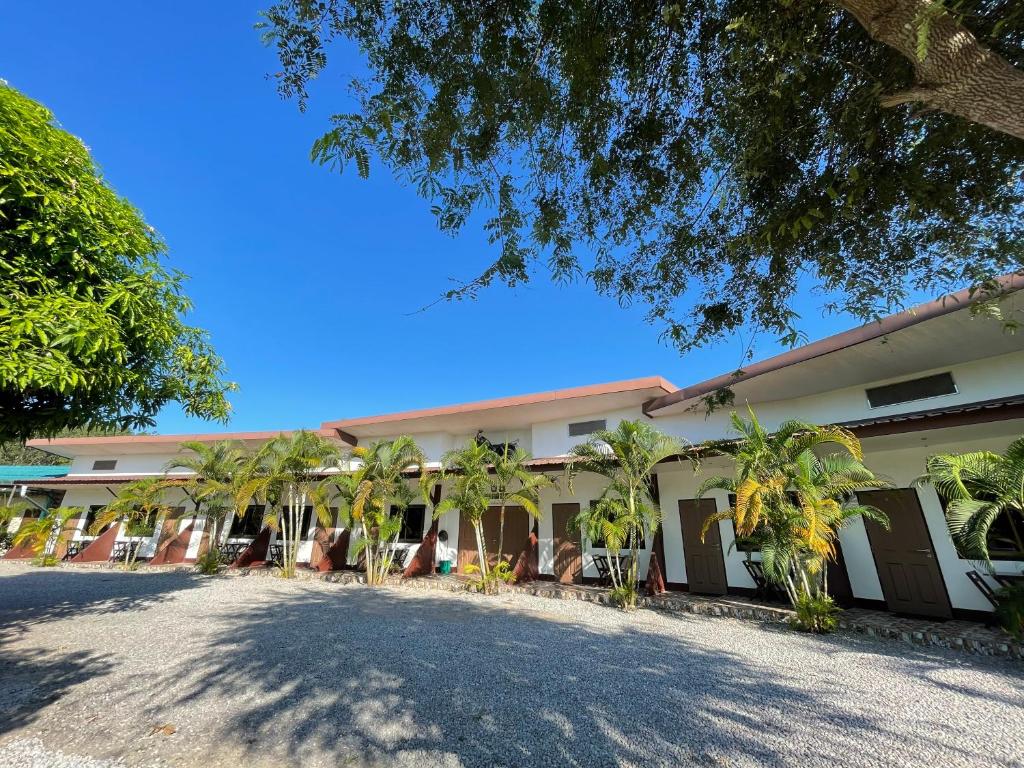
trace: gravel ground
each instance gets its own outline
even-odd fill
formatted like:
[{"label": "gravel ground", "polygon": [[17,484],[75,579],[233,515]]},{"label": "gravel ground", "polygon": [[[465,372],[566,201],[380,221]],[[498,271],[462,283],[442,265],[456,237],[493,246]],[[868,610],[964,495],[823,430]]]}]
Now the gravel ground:
[{"label": "gravel ground", "polygon": [[778,627],[718,618],[665,616],[645,610],[629,615],[591,604],[511,595],[493,598],[447,593],[248,578],[74,570],[48,570],[4,563],[0,567],[0,767],[218,766],[598,766],[623,765],[1024,766],[1024,664],[851,637],[809,637]]}]

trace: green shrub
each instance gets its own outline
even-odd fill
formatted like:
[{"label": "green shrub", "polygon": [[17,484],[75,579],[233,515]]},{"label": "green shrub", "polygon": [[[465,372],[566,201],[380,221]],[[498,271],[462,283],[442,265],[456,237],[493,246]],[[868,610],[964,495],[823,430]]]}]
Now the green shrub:
[{"label": "green shrub", "polygon": [[610,590],[610,597],[613,604],[625,610],[631,610],[636,607],[637,599],[637,591],[635,587],[630,585],[623,584]]},{"label": "green shrub", "polygon": [[472,591],[488,594],[496,594],[500,589],[500,585],[511,583],[515,577],[511,564],[507,561],[502,560],[488,570],[487,575],[481,576],[479,566],[470,563],[464,567],[464,573],[476,576],[468,580],[468,588]]},{"label": "green shrub", "polygon": [[38,554],[33,560],[34,565],[42,567],[53,567],[59,564],[59,560],[55,554]]},{"label": "green shrub", "polygon": [[209,551],[197,559],[196,564],[196,568],[201,574],[208,575],[218,574],[221,564],[220,554],[219,550],[214,549]]},{"label": "green shrub", "polygon": [[790,625],[801,631],[822,634],[834,631],[838,624],[837,615],[839,611],[831,597],[826,595],[811,596],[805,593],[799,593],[794,606],[795,614],[790,620]]},{"label": "green shrub", "polygon": [[996,591],[997,603],[996,614],[1005,630],[1018,641],[1024,640],[1024,584],[1015,584]]}]

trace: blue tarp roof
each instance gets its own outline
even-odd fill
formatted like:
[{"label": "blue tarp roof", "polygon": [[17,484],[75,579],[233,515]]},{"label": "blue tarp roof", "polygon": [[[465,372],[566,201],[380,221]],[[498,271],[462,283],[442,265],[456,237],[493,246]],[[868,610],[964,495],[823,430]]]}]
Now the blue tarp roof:
[{"label": "blue tarp roof", "polygon": [[55,478],[63,477],[68,473],[69,467],[57,465],[0,465],[0,483],[9,483],[34,479]]}]

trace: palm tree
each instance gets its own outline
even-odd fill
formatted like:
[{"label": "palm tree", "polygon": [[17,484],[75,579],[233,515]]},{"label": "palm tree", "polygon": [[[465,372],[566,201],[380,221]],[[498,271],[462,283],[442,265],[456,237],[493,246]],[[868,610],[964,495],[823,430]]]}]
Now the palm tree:
[{"label": "palm tree", "polygon": [[[148,477],[127,484],[122,487],[113,501],[98,512],[94,521],[91,532],[95,535],[111,524],[124,523],[127,536],[133,535],[133,529],[145,527],[172,511],[165,499],[167,484],[163,478],[155,477]],[[125,552],[125,568],[131,568],[134,564],[137,554],[138,547],[128,546]]]},{"label": "palm tree", "polygon": [[330,524],[330,513],[325,498],[319,491],[323,469],[336,465],[340,454],[335,444],[315,433],[303,430],[287,435],[281,435],[266,442],[241,469],[239,482],[235,482],[235,505],[239,510],[249,505],[253,497],[269,507],[263,523],[282,535],[282,562],[281,575],[286,578],[294,577],[297,567],[298,545],[303,533],[300,526],[305,506],[311,506],[324,527]]},{"label": "palm tree", "polygon": [[438,518],[447,512],[458,510],[474,529],[481,579],[480,586],[489,593],[493,586],[483,530],[483,519],[492,501],[492,481],[490,469],[497,457],[489,445],[481,441],[470,440],[464,447],[447,452],[442,458],[440,472],[438,478],[440,482],[450,481],[451,485],[444,498],[434,509],[434,519]]},{"label": "palm tree", "polygon": [[540,490],[554,484],[551,478],[541,473],[532,472],[529,467],[530,454],[517,447],[511,448],[506,441],[500,451],[496,451],[493,462],[492,491],[492,504],[499,507],[499,534],[497,555],[501,559],[503,551],[506,509],[510,506],[522,507],[531,518],[539,519],[541,515],[538,504]]},{"label": "palm tree", "polygon": [[395,553],[394,544],[400,534],[404,512],[416,496],[407,481],[407,475],[414,471],[421,471],[421,477],[426,478],[426,458],[414,439],[408,436],[399,436],[393,440],[374,442],[367,446],[358,446],[352,450],[352,457],[360,463],[355,469],[326,478],[321,485],[321,495],[325,498],[333,497],[341,515],[358,526],[358,539],[354,546],[355,555],[363,554],[368,585],[383,584],[392,566]]},{"label": "palm tree", "polygon": [[199,514],[201,505],[210,527],[210,551],[206,554],[213,559],[219,558],[220,529],[226,517],[234,510],[233,501],[237,488],[236,484],[246,460],[246,455],[240,444],[234,441],[221,441],[214,443],[188,441],[181,444],[179,455],[167,462],[163,471],[168,472],[181,469],[188,470],[191,474],[187,479],[167,481],[168,487],[179,487],[193,503],[195,514]]},{"label": "palm tree", "polygon": [[[764,429],[748,406],[748,420],[733,412],[730,420],[739,440],[713,442],[709,447],[734,459],[735,476],[706,478],[698,490],[698,499],[714,488],[735,493],[735,506],[707,517],[702,534],[721,519],[732,519],[738,537],[751,537],[760,544],[765,576],[783,587],[794,606],[805,596],[827,595],[826,564],[835,560],[838,530],[855,517],[868,517],[887,527],[888,517],[874,507],[847,502],[856,490],[889,486],[864,466],[861,444],[853,434],[838,426],[820,426],[794,420],[784,422],[774,434]],[[820,456],[816,451],[832,444],[842,449]]]},{"label": "palm tree", "polygon": [[[686,447],[682,441],[662,433],[647,423],[640,421],[622,421],[615,430],[598,430],[588,441],[572,449],[571,473],[588,472],[603,476],[609,481],[594,507],[583,510],[574,525],[592,533],[601,532],[613,559],[611,566],[613,583],[618,601],[625,608],[635,607],[639,564],[639,549],[645,535],[653,535],[661,521],[660,509],[651,492],[651,478],[658,463],[684,453]],[[632,555],[627,575],[621,574],[618,550],[627,545]]]},{"label": "palm tree", "polygon": [[964,557],[982,562],[991,568],[991,559],[989,549],[989,533],[994,522],[1001,514],[1006,516],[1010,536],[1017,551],[1024,551],[1024,436],[1011,443],[1003,454],[985,451],[957,454],[939,454],[929,457],[926,464],[926,473],[916,483],[930,482],[947,502],[946,513],[947,526],[958,550]]},{"label": "palm tree", "polygon": [[[73,520],[77,521],[84,510],[80,507],[60,507],[45,511],[39,518],[31,519],[22,518],[21,524],[12,537],[12,545],[19,547],[28,546],[37,557],[41,556],[43,565],[56,563],[56,558],[47,555],[47,550],[57,543],[63,534],[75,530],[68,524]],[[23,511],[24,507],[11,506],[5,509]]]}]

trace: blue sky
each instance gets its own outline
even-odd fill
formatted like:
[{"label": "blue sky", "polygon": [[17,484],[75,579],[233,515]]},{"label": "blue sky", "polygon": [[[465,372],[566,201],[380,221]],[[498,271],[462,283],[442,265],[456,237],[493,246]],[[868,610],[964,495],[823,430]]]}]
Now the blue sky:
[{"label": "blue sky", "polygon": [[[335,60],[305,114],[279,98],[267,75],[277,63],[252,27],[263,4],[222,1],[213,3],[7,2],[4,8],[4,45],[0,50],[0,78],[50,107],[66,129],[82,137],[116,189],[138,206],[169,243],[171,265],[192,276],[187,289],[196,306],[190,321],[209,330],[240,391],[233,396],[232,430],[313,427],[323,420],[659,374],[682,386],[738,367],[742,347],[739,339],[683,357],[658,340],[658,329],[644,323],[642,308],[623,309],[584,284],[558,288],[541,271],[530,285],[516,289],[494,286],[474,302],[439,304],[426,312],[414,313],[448,287],[448,279],[473,277],[495,256],[480,229],[468,229],[457,240],[439,233],[426,203],[375,164],[369,182],[311,165],[309,145],[326,127],[326,114],[344,109],[344,75],[360,68],[356,56]],[[804,331],[812,340],[856,324],[845,316],[821,317],[822,296],[806,295],[797,303]],[[164,433],[221,429],[168,409],[158,418],[157,430]],[[780,351],[771,338],[760,338],[758,358]]]}]

